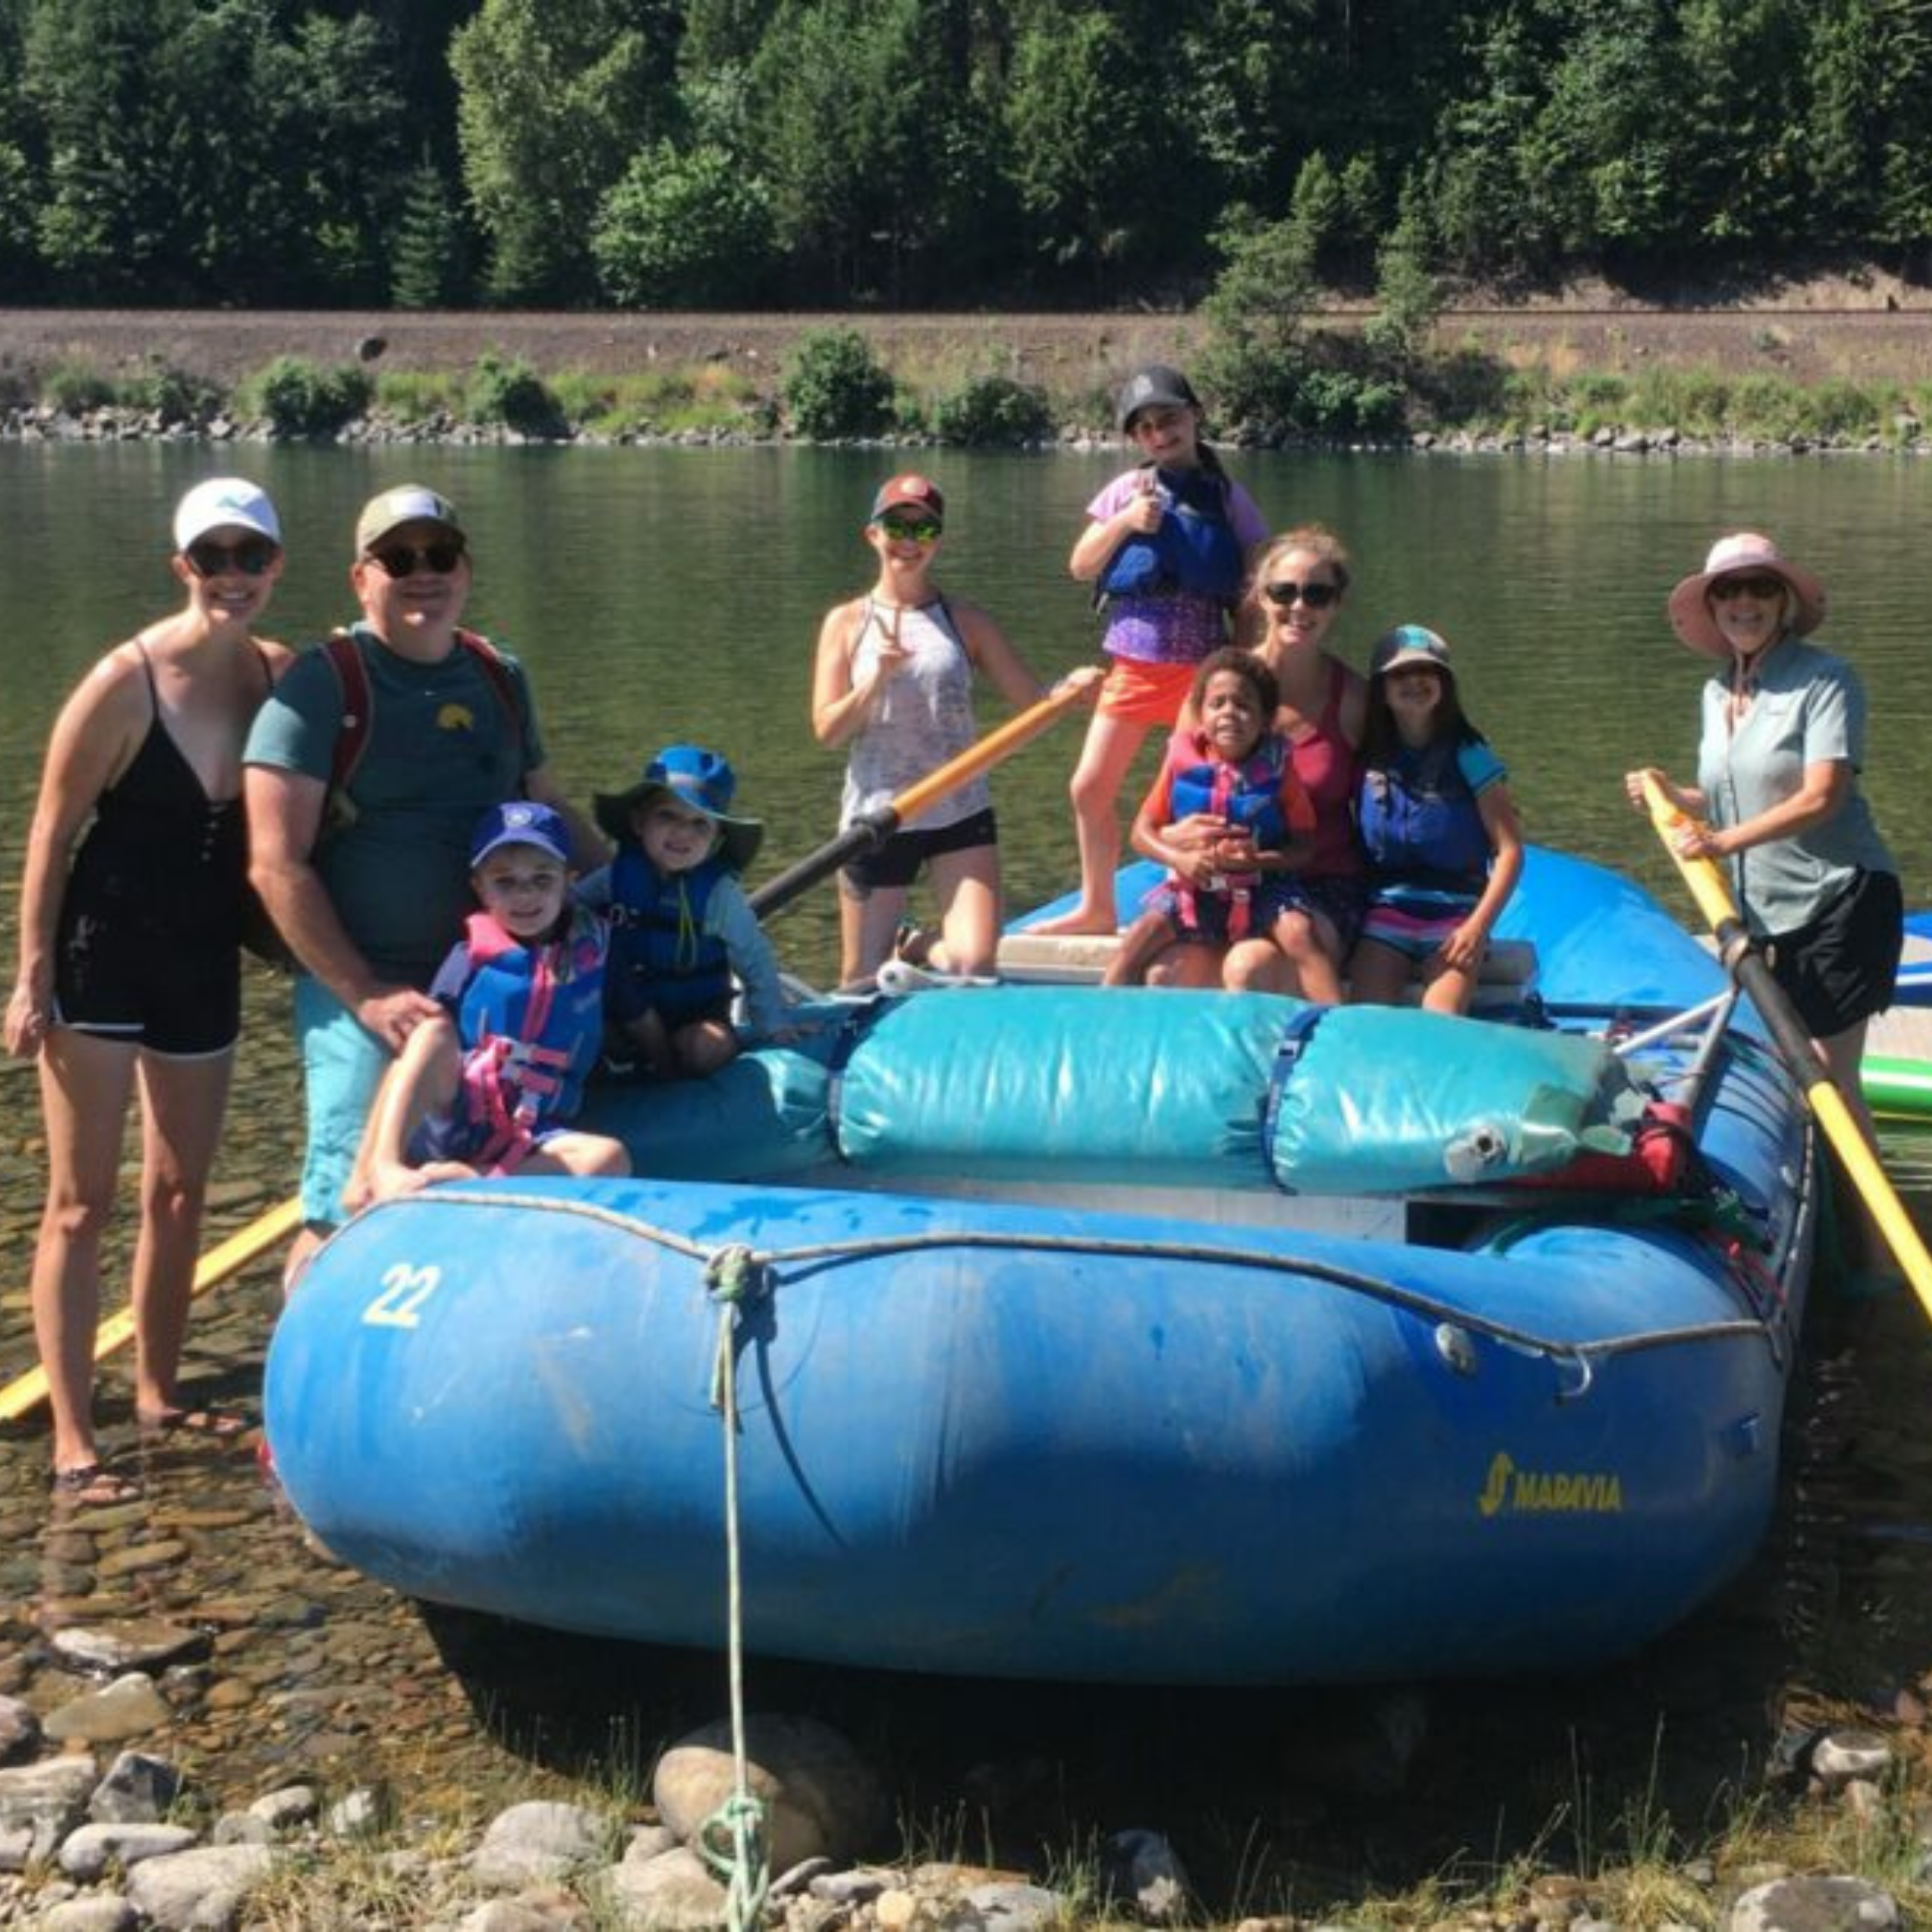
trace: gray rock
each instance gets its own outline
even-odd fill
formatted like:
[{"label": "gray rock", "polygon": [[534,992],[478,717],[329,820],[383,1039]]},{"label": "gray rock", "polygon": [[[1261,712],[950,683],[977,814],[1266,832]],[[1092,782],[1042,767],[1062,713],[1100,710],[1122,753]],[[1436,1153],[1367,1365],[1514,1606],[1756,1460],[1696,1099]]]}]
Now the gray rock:
[{"label": "gray rock", "polygon": [[74,1831],[62,1842],[57,1858],[61,1869],[72,1878],[91,1883],[100,1878],[113,1863],[130,1869],[149,1858],[183,1851],[195,1843],[195,1833],[187,1828],[149,1822],[89,1823]]},{"label": "gray rock", "polygon": [[529,1801],[511,1806],[492,1820],[469,1864],[477,1883],[506,1889],[557,1878],[601,1857],[610,1837],[608,1826],[599,1815],[580,1806],[552,1801]]},{"label": "gray rock", "polygon": [[623,1926],[652,1929],[652,1932],[704,1932],[724,1924],[727,1912],[727,1891],[696,1853],[682,1846],[653,1860],[633,1863],[627,1860],[612,1869],[608,1878],[608,1890]]},{"label": "gray rock", "polygon": [[623,1863],[645,1863],[675,1848],[678,1842],[675,1835],[666,1826],[660,1824],[638,1826],[632,1830],[623,1854]]},{"label": "gray rock", "polygon": [[850,1909],[873,1903],[894,1884],[894,1874],[862,1868],[840,1872],[827,1871],[810,1879],[809,1888],[811,1897]]},{"label": "gray rock", "polygon": [[134,1671],[118,1678],[100,1690],[85,1693],[57,1708],[43,1721],[46,1735],[60,1742],[111,1743],[146,1734],[167,1724],[173,1714],[148,1675]]},{"label": "gray rock", "polygon": [[169,1932],[227,1932],[238,1924],[247,1895],[266,1877],[274,1865],[272,1854],[265,1848],[246,1845],[192,1849],[146,1860],[129,1873],[125,1895],[137,1912]]},{"label": "gray rock", "polygon": [[0,1696],[0,1765],[32,1758],[38,1748],[42,1732],[39,1717],[29,1705],[11,1696]]},{"label": "gray rock", "polygon": [[558,1932],[560,1927],[574,1922],[520,1900],[491,1900],[468,1914],[460,1922],[459,1932]]},{"label": "gray rock", "polygon": [[388,1820],[391,1808],[381,1792],[365,1786],[352,1791],[328,1807],[324,1826],[329,1836],[340,1840],[370,1837],[380,1832]]},{"label": "gray rock", "polygon": [[[765,1829],[770,1867],[780,1872],[820,1855],[843,1863],[859,1854],[886,1821],[884,1794],[874,1774],[848,1742],[829,1727],[813,1718],[756,1713],[746,1720],[749,1789],[768,1807]],[[735,1788],[730,1725],[721,1721],[694,1732],[664,1754],[654,1777],[653,1800],[664,1823],[688,1844]]]},{"label": "gray rock", "polygon": [[50,1647],[64,1663],[78,1669],[106,1675],[157,1669],[208,1647],[205,1635],[154,1618],[70,1626],[53,1633]]},{"label": "gray rock", "polygon": [[1816,1740],[1810,1754],[1810,1770],[1829,1790],[1839,1789],[1856,1780],[1876,1780],[1882,1778],[1892,1761],[1892,1754],[1885,1739],[1875,1732],[1842,1728],[1829,1732]]},{"label": "gray rock", "polygon": [[62,1902],[43,1913],[38,1921],[38,1932],[131,1932],[139,1922],[134,1909],[122,1897],[105,1895],[91,1895]]},{"label": "gray rock", "polygon": [[1747,1891],[1734,1903],[1727,1924],[1727,1932],[1884,1932],[1902,1924],[1898,1904],[1887,1893],[1855,1877],[1798,1877],[1782,1878]]},{"label": "gray rock", "polygon": [[1186,1872],[1174,1848],[1161,1834],[1137,1828],[1115,1833],[1100,1850],[1100,1876],[1103,1896],[1109,1900],[1131,1906],[1143,1922],[1155,1924],[1172,1924],[1186,1912],[1191,1887]]},{"label": "gray rock", "polygon": [[319,1814],[320,1801],[317,1791],[306,1784],[299,1784],[277,1789],[257,1798],[247,1808],[247,1816],[266,1823],[275,1833],[312,1821]]},{"label": "gray rock", "polygon": [[122,1752],[89,1798],[88,1815],[97,1824],[152,1823],[161,1819],[180,1796],[183,1782],[180,1771],[165,1761],[136,1751]]},{"label": "gray rock", "polygon": [[273,1825],[265,1820],[248,1813],[232,1812],[224,1814],[217,1820],[211,1834],[211,1842],[216,1846],[250,1844],[267,1847],[278,1843],[279,1835]]},{"label": "gray rock", "polygon": [[1065,1901],[1054,1892],[1023,1882],[999,1882],[977,1886],[966,1894],[966,1901],[989,1932],[1040,1932],[1062,1918],[1066,1912]]},{"label": "gray rock", "polygon": [[90,1756],[78,1756],[0,1770],[0,1871],[20,1871],[29,1863],[50,1860],[60,1841],[83,1820],[87,1798],[99,1777],[98,1764]]}]

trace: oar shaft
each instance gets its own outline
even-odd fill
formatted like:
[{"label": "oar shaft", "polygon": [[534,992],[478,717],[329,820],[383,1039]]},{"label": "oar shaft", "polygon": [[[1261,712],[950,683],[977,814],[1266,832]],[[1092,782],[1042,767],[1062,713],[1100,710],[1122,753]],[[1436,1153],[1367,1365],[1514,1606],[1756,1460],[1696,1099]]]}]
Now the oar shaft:
[{"label": "oar shaft", "polygon": [[[293,1233],[302,1220],[300,1199],[293,1198],[274,1208],[209,1251],[198,1264],[190,1293],[196,1297],[233,1274],[282,1238]],[[14,1421],[35,1408],[50,1392],[45,1370],[37,1365],[0,1389],[0,1422]],[[134,1335],[134,1320],[131,1309],[124,1309],[100,1324],[96,1334],[93,1359],[98,1364],[122,1346]]]},{"label": "oar shaft", "polygon": [[1644,780],[1645,798],[1654,826],[1717,940],[1719,952],[1734,979],[1752,998],[1789,1070],[1804,1090],[1808,1104],[1843,1169],[1864,1202],[1929,1317],[1932,1315],[1932,1257],[1886,1175],[1863,1128],[1850,1109],[1799,1015],[1761,956],[1752,946],[1721,872],[1712,859],[1679,852],[1675,835],[1689,820],[1652,776]]},{"label": "oar shaft", "polygon": [[1021,748],[1084,697],[1078,685],[1058,688],[859,820],[832,840],[766,882],[749,897],[752,911],[762,917],[779,909],[854,857],[880,846],[904,823]]}]

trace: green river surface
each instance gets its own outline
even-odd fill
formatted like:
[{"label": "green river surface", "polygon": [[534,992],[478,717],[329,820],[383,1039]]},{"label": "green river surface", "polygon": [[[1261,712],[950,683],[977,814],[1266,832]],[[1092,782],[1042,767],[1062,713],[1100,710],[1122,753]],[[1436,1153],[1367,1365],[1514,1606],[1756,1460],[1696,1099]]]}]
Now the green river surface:
[{"label": "green river surface", "polygon": [[[552,767],[575,797],[627,783],[661,742],[709,743],[735,761],[743,807],[768,820],[762,875],[834,832],[840,760],[813,743],[806,716],[819,616],[869,581],[860,529],[873,486],[895,468],[929,468],[947,493],[946,588],[988,607],[1043,675],[1091,657],[1098,625],[1064,565],[1088,500],[1119,457],[762,449],[317,449],[156,444],[0,446],[0,940],[11,957],[20,855],[48,731],[62,698],[100,652],[171,605],[166,522],[181,490],[231,470],[266,485],[282,512],[290,561],[267,629],[299,641],[352,614],[346,574],[355,511],[378,488],[419,479],[459,503],[478,559],[470,617],[530,666]],[[1020,1861],[1131,1824],[1171,1831],[1218,1912],[1260,1902],[1278,1881],[1319,1894],[1415,1881],[1457,1854],[1506,1857],[1560,1815],[1558,1857],[1606,1857],[1619,1795],[1652,1788],[1693,1832],[1761,1770],[1782,1730],[1914,1681],[1932,1661],[1932,1454],[1920,1426],[1932,1355],[1914,1304],[1820,1304],[1792,1417],[1780,1523],[1763,1560],[1723,1604],[1626,1666],[1560,1686],[1447,1687],[1406,1796],[1335,1795],[1321,1770],[1338,1737],[1374,1740],[1375,1710],[1358,1700],[924,1685],[755,1663],[752,1703],[809,1709],[848,1730],[888,1774],[910,1843],[989,1850]],[[1451,640],[1468,710],[1506,758],[1529,836],[1629,869],[1690,916],[1651,832],[1623,801],[1620,774],[1643,761],[1689,771],[1702,667],[1665,625],[1665,595],[1724,528],[1762,527],[1826,580],[1832,614],[1821,634],[1860,664],[1872,702],[1867,783],[1915,906],[1932,903],[1932,823],[1918,815],[1932,759],[1932,464],[1886,457],[1761,460],[1236,454],[1229,462],[1276,527],[1318,518],[1350,544],[1357,585],[1334,639],[1358,663],[1386,623],[1419,620]],[[646,1764],[657,1743],[724,1709],[722,1662],[424,1618],[310,1550],[246,1450],[149,1448],[143,1505],[51,1524],[39,1426],[0,1433],[0,1687],[50,1709],[79,1687],[49,1662],[44,1635],[60,1622],[158,1614],[208,1633],[203,1654],[168,1681],[176,1718],[141,1744],[181,1760],[217,1797],[249,1797],[295,1769],[337,1785],[389,1777],[411,1811],[445,1815],[612,1757]],[[211,1234],[238,1227],[291,1190],[300,1122],[281,981],[257,972]],[[1077,721],[1020,755],[995,780],[1011,903],[1024,906],[1069,884],[1072,848],[1063,787],[1077,749]],[[0,1380],[32,1361],[26,1294],[43,1153],[31,1069],[0,1071]],[[270,1266],[251,1270],[197,1309],[189,1371],[204,1391],[252,1403],[278,1297]],[[821,983],[834,963],[834,900],[827,885],[774,923],[785,963]],[[1932,1204],[1932,1142],[1887,1135],[1887,1153],[1915,1210]],[[134,1452],[125,1381],[107,1371],[99,1402],[108,1447]],[[108,1299],[125,1294],[116,1245]]]}]

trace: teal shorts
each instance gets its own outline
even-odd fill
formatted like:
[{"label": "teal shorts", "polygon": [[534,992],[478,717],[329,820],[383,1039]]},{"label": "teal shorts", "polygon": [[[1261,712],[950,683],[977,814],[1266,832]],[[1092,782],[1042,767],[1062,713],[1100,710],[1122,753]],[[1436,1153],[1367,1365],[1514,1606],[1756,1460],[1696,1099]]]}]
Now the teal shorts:
[{"label": "teal shorts", "polygon": [[304,1071],[308,1135],[300,1191],[304,1222],[321,1227],[334,1227],[343,1218],[340,1198],[355,1164],[366,1118],[392,1055],[317,979],[302,974],[294,983],[294,1032]]}]

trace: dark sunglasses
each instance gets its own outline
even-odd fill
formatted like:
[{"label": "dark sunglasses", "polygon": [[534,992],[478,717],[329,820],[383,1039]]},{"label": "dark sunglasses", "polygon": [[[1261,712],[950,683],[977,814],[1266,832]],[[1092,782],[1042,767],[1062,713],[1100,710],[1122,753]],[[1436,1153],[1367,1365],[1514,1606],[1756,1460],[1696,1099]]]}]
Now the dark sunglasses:
[{"label": "dark sunglasses", "polygon": [[1767,601],[1782,596],[1785,586],[1782,580],[1772,574],[1733,576],[1720,579],[1708,586],[1708,595],[1715,601],[1729,601],[1740,595]]},{"label": "dark sunglasses", "polygon": [[419,546],[392,544],[370,551],[368,556],[392,579],[405,580],[424,568],[436,575],[447,575],[454,571],[466,555],[466,545],[460,540],[444,539]]},{"label": "dark sunglasses", "polygon": [[1263,593],[1269,601],[1284,608],[1290,607],[1298,599],[1314,609],[1323,609],[1336,602],[1340,594],[1340,586],[1331,583],[1312,582],[1300,583],[1288,580],[1267,583]]},{"label": "dark sunglasses", "polygon": [[208,579],[225,574],[237,574],[254,578],[266,574],[280,554],[280,546],[266,537],[254,537],[229,545],[205,539],[190,543],[184,553],[192,569],[200,578]]},{"label": "dark sunglasses", "polygon": [[942,525],[936,519],[906,520],[888,516],[880,519],[880,528],[890,540],[929,543],[937,541],[942,533]]}]

